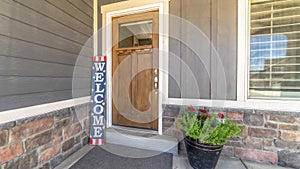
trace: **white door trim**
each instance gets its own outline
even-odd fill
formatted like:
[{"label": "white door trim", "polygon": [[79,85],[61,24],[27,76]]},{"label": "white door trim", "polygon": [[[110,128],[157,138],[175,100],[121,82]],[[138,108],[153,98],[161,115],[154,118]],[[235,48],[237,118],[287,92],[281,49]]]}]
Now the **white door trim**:
[{"label": "white door trim", "polygon": [[[114,17],[143,12],[153,10],[159,10],[159,73],[160,80],[159,81],[159,88],[158,111],[159,115],[158,124],[158,134],[162,135],[162,130],[163,126],[162,121],[163,110],[162,108],[163,100],[167,100],[168,94],[168,66],[169,58],[168,60],[169,44],[169,21],[168,17],[169,11],[169,0],[130,0],[117,3],[101,6],[102,20],[102,55],[107,55],[107,99],[106,124],[108,128],[112,126],[112,74],[108,74],[112,71],[112,55],[111,51],[112,47],[112,28],[111,24],[113,16]],[[95,41],[99,42],[98,36],[95,36],[99,30],[94,27],[94,35]],[[98,20],[98,14],[96,14],[94,19]],[[98,54],[98,51],[94,52]],[[94,9],[99,7],[94,7]],[[94,50],[97,50],[96,47]]]}]

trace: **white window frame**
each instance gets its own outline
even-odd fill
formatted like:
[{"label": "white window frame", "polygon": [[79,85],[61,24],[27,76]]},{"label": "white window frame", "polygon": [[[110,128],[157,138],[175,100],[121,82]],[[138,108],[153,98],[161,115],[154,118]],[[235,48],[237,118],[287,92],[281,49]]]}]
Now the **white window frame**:
[{"label": "white window frame", "polygon": [[253,108],[259,108],[273,110],[277,110],[300,111],[300,100],[281,98],[283,99],[261,98],[248,98],[249,90],[249,60],[250,36],[249,32],[250,22],[250,13],[249,15],[250,1],[248,0],[239,0],[238,3],[238,43],[237,50],[238,48],[237,77],[237,101],[241,101],[246,103],[250,105],[254,105]]}]

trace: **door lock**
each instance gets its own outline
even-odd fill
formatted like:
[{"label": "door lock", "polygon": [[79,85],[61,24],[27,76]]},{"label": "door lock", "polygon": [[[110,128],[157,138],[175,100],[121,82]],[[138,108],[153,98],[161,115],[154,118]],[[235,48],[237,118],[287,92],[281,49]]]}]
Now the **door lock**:
[{"label": "door lock", "polygon": [[154,79],[154,89],[158,89],[158,78],[157,75]]}]

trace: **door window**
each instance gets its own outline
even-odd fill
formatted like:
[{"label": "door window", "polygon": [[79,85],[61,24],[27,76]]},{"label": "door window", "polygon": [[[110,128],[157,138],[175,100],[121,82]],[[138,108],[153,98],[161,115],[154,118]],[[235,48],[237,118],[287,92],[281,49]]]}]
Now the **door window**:
[{"label": "door window", "polygon": [[121,48],[125,48],[141,46],[152,45],[152,20],[146,20],[142,21],[138,21],[134,22],[126,23],[119,24],[119,42],[118,47]]}]

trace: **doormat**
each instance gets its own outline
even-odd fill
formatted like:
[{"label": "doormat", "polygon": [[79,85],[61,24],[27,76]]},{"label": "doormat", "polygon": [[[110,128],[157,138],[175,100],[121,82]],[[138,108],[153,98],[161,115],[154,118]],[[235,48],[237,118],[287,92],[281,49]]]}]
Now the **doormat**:
[{"label": "doormat", "polygon": [[[135,154],[135,158],[122,156],[109,152],[105,149],[100,146],[96,146],[72,166],[70,169],[172,169],[173,159],[173,154],[164,152],[160,153],[152,153],[156,155],[147,157],[143,157],[144,154],[151,154],[149,150],[144,150],[122,146],[120,146],[120,150],[124,150],[131,154]],[[139,155],[139,153],[141,158],[137,158]]]}]

